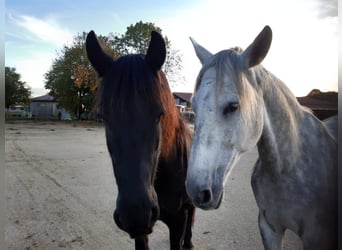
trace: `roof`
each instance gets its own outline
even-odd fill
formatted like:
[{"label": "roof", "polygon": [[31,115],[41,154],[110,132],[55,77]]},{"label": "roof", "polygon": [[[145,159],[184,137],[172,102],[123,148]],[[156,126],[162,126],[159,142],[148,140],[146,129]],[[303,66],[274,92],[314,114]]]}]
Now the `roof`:
[{"label": "roof", "polygon": [[297,99],[301,105],[305,106],[313,110],[337,110],[338,106],[337,101],[336,103],[333,99],[332,101],[326,100],[322,100],[315,98],[309,97],[311,96],[306,96],[304,97],[297,97]]},{"label": "roof", "polygon": [[192,93],[184,92],[174,92],[173,94],[174,96],[179,98],[189,103],[191,103]]},{"label": "roof", "polygon": [[48,95],[45,95],[41,96],[35,97],[30,100],[33,102],[56,102],[55,98],[52,96]]}]

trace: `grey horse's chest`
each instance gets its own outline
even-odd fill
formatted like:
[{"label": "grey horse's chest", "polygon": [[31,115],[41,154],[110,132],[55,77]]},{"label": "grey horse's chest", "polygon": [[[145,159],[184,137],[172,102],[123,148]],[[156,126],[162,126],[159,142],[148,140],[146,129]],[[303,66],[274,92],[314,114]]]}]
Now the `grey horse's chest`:
[{"label": "grey horse's chest", "polygon": [[[300,190],[301,183],[296,176],[292,176],[288,173],[285,172],[277,174],[273,172],[271,173],[265,170],[270,166],[265,167],[259,159],[255,165],[255,166],[251,181],[253,190],[260,212],[264,214],[270,224],[275,227],[285,227],[290,229],[298,234],[302,229],[303,224],[306,219],[303,216],[307,208],[312,201],[308,196],[303,194],[304,190]],[[310,213],[306,213],[308,217],[310,217]],[[304,200],[303,197],[307,197]]]}]

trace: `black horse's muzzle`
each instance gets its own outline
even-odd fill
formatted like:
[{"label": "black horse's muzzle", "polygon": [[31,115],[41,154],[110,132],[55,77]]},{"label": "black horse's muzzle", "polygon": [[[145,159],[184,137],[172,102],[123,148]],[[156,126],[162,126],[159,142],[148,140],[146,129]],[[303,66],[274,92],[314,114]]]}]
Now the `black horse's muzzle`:
[{"label": "black horse's muzzle", "polygon": [[131,207],[119,204],[113,214],[114,220],[117,226],[122,230],[128,233],[131,238],[135,238],[152,233],[152,229],[156,221],[158,220],[160,211],[159,209],[158,202],[152,201],[148,206],[137,208],[137,206],[131,206]]}]

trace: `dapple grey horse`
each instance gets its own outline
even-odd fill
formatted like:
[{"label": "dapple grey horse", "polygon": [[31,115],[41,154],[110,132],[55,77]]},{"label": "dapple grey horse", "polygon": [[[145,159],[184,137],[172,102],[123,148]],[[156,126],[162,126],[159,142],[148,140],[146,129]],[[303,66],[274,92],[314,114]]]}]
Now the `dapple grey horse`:
[{"label": "dapple grey horse", "polygon": [[301,106],[286,85],[260,64],[268,53],[272,39],[272,29],[267,25],[247,49],[234,48],[222,51],[214,55],[192,39],[195,51],[203,66],[198,76],[192,103],[196,115],[194,133],[186,182],[187,192],[196,206],[205,209],[218,208],[222,200],[224,183],[241,154],[257,146],[259,156],[252,175],[252,186],[259,210],[259,227],[265,249],[281,249],[281,242],[286,229],[293,231],[302,239],[304,249],[337,249],[337,117],[330,118],[327,124],[319,120],[307,109]]}]

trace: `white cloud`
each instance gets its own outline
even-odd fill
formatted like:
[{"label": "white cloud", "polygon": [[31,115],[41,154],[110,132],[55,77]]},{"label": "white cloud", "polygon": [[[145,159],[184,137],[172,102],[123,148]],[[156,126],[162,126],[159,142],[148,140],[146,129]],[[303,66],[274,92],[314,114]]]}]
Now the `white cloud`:
[{"label": "white cloud", "polygon": [[[24,29],[24,37],[33,39],[33,35],[36,42],[41,41],[50,44],[54,46],[61,46],[67,44],[71,42],[73,38],[73,34],[67,28],[61,27],[53,17],[49,17],[44,19],[39,19],[35,17],[26,15],[15,15],[7,12],[8,19],[14,24]],[[16,34],[15,31],[7,31],[13,36],[23,36],[23,34]]]},{"label": "white cloud", "polygon": [[322,18],[337,17],[338,15],[338,0],[316,0],[317,4],[316,9],[318,18]]},{"label": "white cloud", "polygon": [[[214,53],[235,46],[246,48],[266,24],[270,25],[274,32],[271,48],[263,64],[268,69],[285,82],[296,95],[305,95],[313,88],[324,90],[328,88],[337,89],[337,56],[338,52],[337,33],[337,18],[319,18],[317,11],[317,2],[324,0],[291,0],[285,1],[263,0],[256,1],[250,0],[231,1],[221,0],[201,0],[186,8],[174,10],[161,19],[152,21],[163,29],[163,33],[167,35],[171,41],[174,48],[179,50],[183,57],[183,72],[187,82],[186,86],[178,85],[176,90],[192,91],[196,77],[201,67],[192,47],[189,36]],[[10,42],[6,41],[6,62],[11,55],[7,53],[7,48],[11,46],[12,57],[19,54],[18,50],[12,49],[20,44],[13,44],[16,40],[26,41],[19,46],[25,46],[30,53],[29,57],[18,58],[16,65],[18,72],[22,74],[23,80],[34,87],[38,84],[43,87],[43,75],[48,69],[58,50],[72,41],[73,35],[68,28],[61,25],[58,21],[62,19],[50,15],[40,18],[24,15],[12,14],[6,11],[6,19],[10,20],[10,25],[6,24],[6,36],[14,38]],[[88,29],[96,28],[97,33],[106,33],[100,29],[107,29],[108,25],[101,25],[105,22],[124,27],[129,25],[117,15],[107,18],[102,15],[96,20],[82,22],[81,27]],[[25,49],[21,48],[20,53],[24,53]],[[46,53],[41,53],[43,46]]]},{"label": "white cloud", "polygon": [[158,23],[175,47],[184,54],[183,60],[184,72],[188,85],[182,88],[192,92],[196,77],[201,66],[193,50],[189,37],[190,36],[213,53],[235,46],[246,48],[267,23],[273,30],[273,41],[269,53],[263,62],[264,66],[285,82],[296,96],[305,95],[313,88],[318,88],[325,90],[337,88],[337,24],[335,19],[323,20],[318,18],[315,3],[311,1],[299,0],[278,1],[266,0],[256,1],[244,0],[238,1],[210,0],[202,1],[195,7],[175,13],[172,18],[165,18]]},{"label": "white cloud", "polygon": [[53,60],[56,56],[56,52],[60,50],[63,46],[71,43],[73,39],[73,35],[67,28],[63,27],[52,17],[41,19],[26,15],[19,15],[6,12],[7,26],[6,35],[8,38],[5,44],[6,48],[6,66],[16,67],[17,72],[21,75],[21,79],[27,83],[32,89],[33,95],[41,94],[44,89],[44,75],[50,68]]}]

